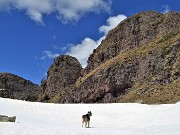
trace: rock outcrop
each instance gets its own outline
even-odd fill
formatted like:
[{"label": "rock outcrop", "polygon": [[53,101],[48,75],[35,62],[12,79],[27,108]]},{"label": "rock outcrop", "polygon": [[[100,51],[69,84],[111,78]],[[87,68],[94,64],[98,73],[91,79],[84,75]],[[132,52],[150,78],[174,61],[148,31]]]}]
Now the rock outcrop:
[{"label": "rock outcrop", "polygon": [[2,115],[0,115],[0,122],[15,122],[16,120],[16,116],[10,117]]},{"label": "rock outcrop", "polygon": [[180,13],[176,12],[172,12],[165,14],[149,11],[147,11],[136,15],[127,19],[122,22],[115,28],[111,30],[98,48],[94,50],[93,54],[89,57],[87,66],[82,73],[83,75],[76,83],[76,88],[78,95],[77,102],[93,103],[126,102],[138,102],[140,101],[144,103],[174,103],[180,100],[180,36]]},{"label": "rock outcrop", "polygon": [[55,98],[60,96],[61,100],[58,98],[59,102],[70,102],[70,99],[65,99],[68,98],[70,96],[70,92],[69,94],[72,85],[75,84],[76,80],[80,77],[80,74],[82,69],[81,65],[77,59],[73,57],[67,55],[63,55],[56,58],[55,58],[54,62],[50,67],[47,74],[47,79],[42,82],[41,86],[44,92],[44,94],[42,98],[42,101],[48,101],[53,102],[53,100],[58,100]]},{"label": "rock outcrop", "polygon": [[131,102],[142,101],[145,103],[170,103],[180,101],[180,87],[179,83],[180,79],[180,13],[172,12],[165,14],[149,11],[138,14],[123,21],[117,27],[110,31],[99,47],[95,50],[88,60],[88,66],[83,70],[83,75],[76,83],[76,93],[78,93],[78,97],[77,102],[94,103],[100,102],[104,103],[115,102]]},{"label": "rock outcrop", "polygon": [[108,33],[105,40],[103,40],[101,44],[98,48],[94,50],[93,54],[91,54],[88,60],[88,64],[85,70],[84,71],[86,75],[88,73],[100,65],[108,60],[109,60],[123,52],[131,50],[131,49],[139,47],[140,45],[144,45],[149,42],[155,38],[160,37],[167,35],[170,35],[179,29],[179,13],[175,12],[172,12],[165,14],[160,13],[152,11],[147,11],[135,15],[131,17],[126,19],[123,21],[113,29],[110,31]]},{"label": "rock outcrop", "polygon": [[21,100],[34,101],[38,100],[39,96],[42,92],[41,93],[41,89],[38,85],[34,84],[30,81],[22,78],[16,75],[9,73],[0,73],[0,97],[7,98],[17,99]]},{"label": "rock outcrop", "polygon": [[[48,100],[51,102],[58,102],[62,103],[66,102],[85,103],[99,103],[122,102],[160,103],[174,103],[180,100],[180,53],[180,14],[177,12],[172,12],[165,14],[152,11],[147,11],[135,15],[123,21],[116,27],[109,32],[107,36],[102,42],[98,48],[93,51],[88,60],[88,64],[86,68],[82,70],[80,64],[75,70],[75,79],[69,85],[64,85],[63,79],[67,80],[71,79],[71,75],[66,77],[61,75],[63,73],[61,64],[56,64],[57,59],[50,68],[48,72],[48,87],[44,90],[50,93],[52,100]],[[66,64],[65,65],[62,60],[58,62],[63,64],[63,70]],[[52,94],[54,89],[56,94],[57,95]],[[57,70],[52,70],[55,66]],[[72,66],[73,70],[74,66]]]}]

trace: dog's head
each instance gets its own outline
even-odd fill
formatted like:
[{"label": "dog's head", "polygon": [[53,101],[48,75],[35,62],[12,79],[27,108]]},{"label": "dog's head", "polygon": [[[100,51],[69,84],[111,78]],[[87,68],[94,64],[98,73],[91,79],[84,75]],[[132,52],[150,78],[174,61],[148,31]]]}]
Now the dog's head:
[{"label": "dog's head", "polygon": [[93,116],[92,115],[91,111],[88,111],[89,116]]}]

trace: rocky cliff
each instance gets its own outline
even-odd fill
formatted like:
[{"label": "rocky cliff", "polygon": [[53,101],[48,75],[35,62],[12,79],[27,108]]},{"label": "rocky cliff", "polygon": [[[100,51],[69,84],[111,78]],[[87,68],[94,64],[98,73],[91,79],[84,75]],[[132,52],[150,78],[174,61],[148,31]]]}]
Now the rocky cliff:
[{"label": "rocky cliff", "polygon": [[17,99],[24,100],[33,101],[37,101],[40,95],[42,94],[41,89],[38,85],[34,84],[30,81],[22,78],[16,75],[9,73],[0,73],[0,97],[7,98]]},{"label": "rocky cliff", "polygon": [[63,55],[56,58],[55,58],[54,62],[50,67],[47,74],[47,79],[43,81],[42,81],[41,85],[43,92],[44,93],[42,98],[41,101],[56,102],[57,102],[57,101],[56,97],[60,97],[58,99],[58,102],[62,102],[62,103],[67,102],[71,102],[71,97],[70,99],[71,91],[72,87],[80,76],[80,74],[82,70],[82,68],[79,62],[76,58],[67,55]]},{"label": "rocky cliff", "polygon": [[84,71],[86,75],[88,73],[103,63],[112,58],[124,52],[140,46],[141,45],[145,45],[149,42],[155,38],[159,37],[160,38],[165,38],[165,35],[171,35],[171,33],[176,33],[179,28],[179,13],[173,12],[172,12],[165,14],[160,13],[152,11],[147,11],[135,15],[123,21],[108,33],[105,40],[103,40],[101,44],[98,48],[94,50],[93,54],[91,54],[88,60],[88,64],[85,70]]},{"label": "rocky cliff", "polygon": [[105,39],[97,49],[91,55],[88,60],[88,65],[82,72],[83,76],[78,79],[76,83],[76,87],[79,99],[77,99],[77,102],[84,102],[89,103],[101,102],[105,103],[114,102],[132,102],[155,103],[170,103],[180,101],[180,56],[180,13],[174,12],[163,14],[151,11],[147,11],[136,15],[127,19],[120,23],[117,27],[110,31]]},{"label": "rocky cliff", "polygon": [[89,58],[87,67],[81,71],[81,75],[76,80],[75,84],[71,85],[71,88],[67,89],[65,93],[69,93],[65,97],[61,95],[55,96],[53,102],[61,102],[60,98],[66,99],[65,102],[70,102],[99,103],[122,102],[160,103],[174,103],[180,100],[180,53],[180,14],[176,12],[172,12],[165,14],[163,14],[151,11],[147,11],[135,15],[121,22],[118,26],[110,31],[107,36],[102,42],[98,48],[93,51]]},{"label": "rocky cliff", "polygon": [[49,69],[47,79],[41,82],[41,87],[43,93],[39,97],[38,101],[64,103],[98,103],[135,102],[152,104],[163,103],[175,103],[180,101],[180,12],[171,12],[164,14],[152,11],[147,11],[135,15],[124,20],[108,33],[105,39],[101,43],[98,48],[93,51],[89,58],[87,67],[83,70],[77,59],[73,57],[65,55],[57,57]]}]

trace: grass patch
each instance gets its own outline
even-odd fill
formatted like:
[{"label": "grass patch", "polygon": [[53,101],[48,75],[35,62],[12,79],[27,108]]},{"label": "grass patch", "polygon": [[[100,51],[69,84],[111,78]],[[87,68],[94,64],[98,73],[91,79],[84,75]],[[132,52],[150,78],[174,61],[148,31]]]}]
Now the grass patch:
[{"label": "grass patch", "polygon": [[175,30],[173,33],[169,33],[163,36],[160,36],[155,39],[152,40],[147,44],[140,45],[138,48],[131,49],[133,50],[126,51],[107,61],[103,63],[95,69],[90,72],[84,76],[80,78],[76,81],[76,87],[79,87],[85,80],[91,76],[95,75],[104,69],[109,67],[113,67],[123,62],[125,62],[133,60],[135,58],[139,59],[138,58],[146,55],[150,52],[159,49],[164,49],[170,46],[173,46],[175,42],[179,40],[180,39],[180,35],[177,29],[176,33]]},{"label": "grass patch", "polygon": [[152,82],[144,83],[136,82],[136,83],[131,89],[128,94],[124,95],[119,101],[120,102],[134,102],[141,101],[141,103],[152,104],[170,103],[178,103],[176,102],[180,101],[180,78],[178,78],[178,79],[169,84],[164,85],[156,84]]}]

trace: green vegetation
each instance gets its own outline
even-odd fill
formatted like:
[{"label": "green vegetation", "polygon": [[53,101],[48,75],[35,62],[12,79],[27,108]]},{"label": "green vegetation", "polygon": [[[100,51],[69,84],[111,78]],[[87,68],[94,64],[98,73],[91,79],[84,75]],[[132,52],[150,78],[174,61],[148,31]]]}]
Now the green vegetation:
[{"label": "green vegetation", "polygon": [[175,103],[179,101],[180,99],[180,78],[178,78],[178,79],[169,84],[164,85],[156,84],[152,82],[148,82],[144,83],[136,82],[134,86],[131,88],[130,92],[119,99],[119,102],[137,102],[141,101],[141,103],[153,104],[170,103]]},{"label": "green vegetation", "polygon": [[[162,36],[162,35],[158,37],[147,44],[141,45],[137,48],[131,49],[130,51],[126,51],[109,60],[104,63],[103,63],[95,69],[90,72],[85,76],[82,77],[78,79],[76,83],[76,87],[79,87],[85,80],[91,76],[95,75],[104,69],[108,68],[109,67],[113,67],[121,63],[131,61],[136,58],[137,59],[143,56],[145,56],[149,54],[149,52],[152,52],[159,49],[166,49],[166,48],[174,45],[174,43],[180,39],[180,34],[178,33],[178,29],[177,31],[173,31],[173,33],[169,32],[169,33]],[[179,63],[175,64],[178,65],[178,64]]]}]

